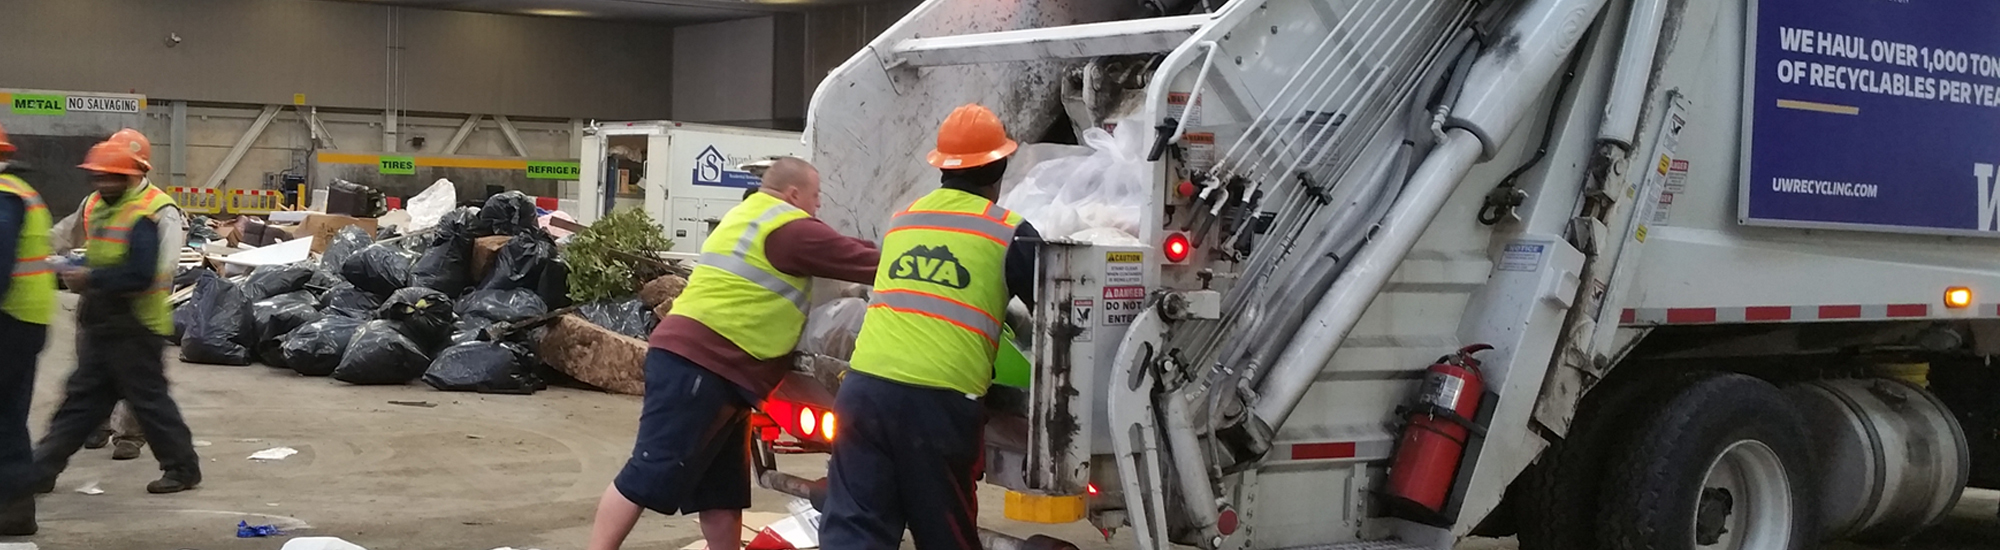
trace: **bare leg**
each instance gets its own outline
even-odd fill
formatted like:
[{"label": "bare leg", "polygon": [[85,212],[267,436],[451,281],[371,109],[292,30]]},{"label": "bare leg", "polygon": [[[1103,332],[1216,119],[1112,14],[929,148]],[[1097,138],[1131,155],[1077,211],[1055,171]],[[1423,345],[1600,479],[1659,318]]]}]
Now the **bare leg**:
[{"label": "bare leg", "polygon": [[707,550],[736,550],[742,548],[742,510],[734,509],[725,510],[708,510],[699,512],[699,521],[702,533],[707,545]]},{"label": "bare leg", "polygon": [[608,485],[599,502],[587,548],[591,550],[615,550],[619,548],[635,526],[642,512],[642,508],[624,497],[614,485]]}]

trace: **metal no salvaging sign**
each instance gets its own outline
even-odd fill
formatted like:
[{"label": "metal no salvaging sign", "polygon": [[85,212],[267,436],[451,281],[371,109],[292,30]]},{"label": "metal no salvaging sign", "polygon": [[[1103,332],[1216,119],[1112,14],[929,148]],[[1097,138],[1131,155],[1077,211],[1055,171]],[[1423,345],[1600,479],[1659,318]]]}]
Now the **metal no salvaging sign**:
[{"label": "metal no salvaging sign", "polygon": [[144,100],[136,97],[123,97],[80,95],[40,94],[0,94],[7,97],[8,110],[13,114],[26,115],[61,116],[71,112],[138,113],[144,108]]}]

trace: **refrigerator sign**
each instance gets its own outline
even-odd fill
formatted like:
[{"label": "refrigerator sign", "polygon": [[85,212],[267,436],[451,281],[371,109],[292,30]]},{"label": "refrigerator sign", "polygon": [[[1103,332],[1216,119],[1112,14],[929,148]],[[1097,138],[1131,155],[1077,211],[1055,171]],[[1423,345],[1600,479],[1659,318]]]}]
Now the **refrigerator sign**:
[{"label": "refrigerator sign", "polygon": [[2000,162],[2000,79],[2000,36],[1990,28],[2000,17],[2000,3],[1989,0],[1924,0],[1920,2],[1887,2],[1879,0],[1755,0],[1749,18],[1742,173],[1738,214],[1743,224],[2000,237],[2000,197],[1993,174]]}]

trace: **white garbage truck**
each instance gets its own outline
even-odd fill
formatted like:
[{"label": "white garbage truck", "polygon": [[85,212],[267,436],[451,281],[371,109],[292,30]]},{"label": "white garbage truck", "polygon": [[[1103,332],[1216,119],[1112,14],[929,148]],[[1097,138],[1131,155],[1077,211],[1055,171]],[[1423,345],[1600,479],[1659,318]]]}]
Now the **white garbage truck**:
[{"label": "white garbage truck", "polygon": [[[892,214],[937,185],[923,158],[945,113],[973,101],[994,109],[1022,142],[1069,141],[1103,128],[1139,133],[1145,194],[1131,244],[1044,230],[1037,304],[1029,314],[1029,383],[990,394],[984,481],[1007,490],[1008,516],[1129,532],[1140,549],[1446,549],[1473,535],[1517,535],[1524,549],[1806,549],[1834,539],[1899,540],[1937,523],[1967,486],[2000,487],[2000,371],[1987,363],[2000,349],[2000,205],[1994,170],[2000,156],[2000,3],[1981,0],[928,0],[828,76],[812,98],[805,138],[825,178],[823,218],[846,233],[879,238]],[[765,485],[807,496],[816,485],[782,473],[760,452]],[[989,533],[990,547],[1050,544]]]}]

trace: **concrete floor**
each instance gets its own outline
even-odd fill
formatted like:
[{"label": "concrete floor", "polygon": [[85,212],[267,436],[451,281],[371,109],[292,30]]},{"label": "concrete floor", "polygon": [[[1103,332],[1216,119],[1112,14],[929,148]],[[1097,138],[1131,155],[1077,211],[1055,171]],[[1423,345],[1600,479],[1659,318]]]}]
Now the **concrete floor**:
[{"label": "concrete floor", "polygon": [[[436,392],[420,384],[401,387],[355,387],[259,366],[223,367],[170,362],[170,375],[204,460],[206,482],[198,491],[166,496],[145,495],[143,486],[159,475],[153,459],[111,462],[108,450],[82,451],[61,479],[56,493],[41,499],[42,534],[30,539],[0,539],[0,543],[32,541],[44,549],[278,549],[282,539],[235,539],[236,523],[273,524],[299,535],[340,537],[376,550],[483,550],[504,547],[562,550],[582,548],[598,495],[629,454],[638,410],[637,398],[558,388],[532,396],[494,396]],[[1946,549],[2000,548],[2000,522],[1994,521],[1995,493],[1975,491],[1946,524],[1910,547]],[[61,397],[61,383],[74,363],[73,328],[65,318],[51,331],[50,346],[43,354],[32,423],[40,431]],[[1049,527],[1001,520],[999,489],[982,489],[983,525],[1017,535],[1046,534],[1075,542],[1087,550],[1132,548],[1127,535],[1106,541],[1085,523]],[[691,518],[647,515],[626,547],[644,550],[676,550],[699,539]],[[780,460],[786,470],[813,478],[824,473],[824,456],[789,456]],[[789,498],[759,489],[753,511],[782,513]],[[300,452],[282,461],[258,462],[245,458],[255,452],[282,445]],[[1479,540],[1463,548],[1493,550],[1514,548],[1510,540]],[[75,490],[93,482],[104,493],[88,496]]]}]

